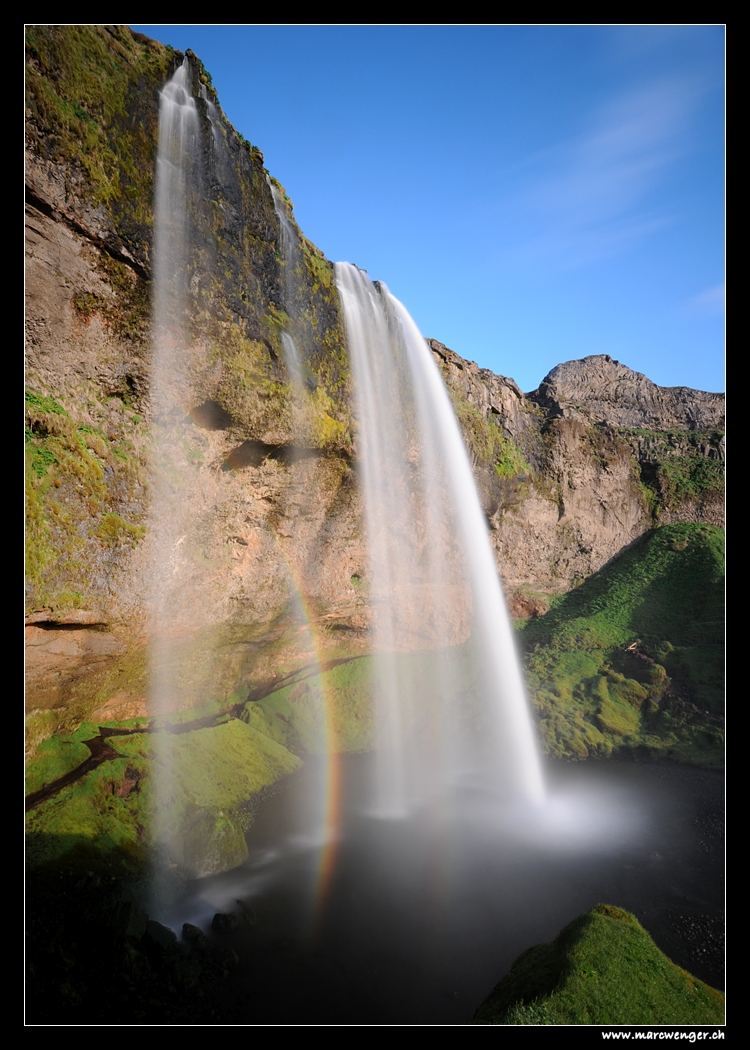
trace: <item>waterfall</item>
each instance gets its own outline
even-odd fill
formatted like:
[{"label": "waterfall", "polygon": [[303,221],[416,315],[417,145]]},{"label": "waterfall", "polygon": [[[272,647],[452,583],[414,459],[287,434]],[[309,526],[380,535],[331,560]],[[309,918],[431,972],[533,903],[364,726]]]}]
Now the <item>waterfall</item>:
[{"label": "waterfall", "polygon": [[[373,693],[377,714],[375,810],[380,814],[402,815],[475,776],[499,786],[506,797],[536,799],[542,795],[542,781],[509,622],[472,475],[446,391],[427,347],[403,306],[354,267],[339,265],[336,270],[352,361],[356,399],[358,466],[363,485],[370,556],[368,581],[373,627]],[[149,685],[151,713],[159,719],[180,709],[181,663],[197,632],[212,626],[210,605],[195,599],[213,587],[196,541],[194,488],[198,474],[189,461],[185,427],[197,368],[206,350],[193,332],[198,266],[211,267],[213,251],[204,197],[211,179],[222,180],[222,139],[218,110],[194,95],[189,62],[185,60],[161,92],[155,203],[154,349],[151,381],[153,461],[149,539],[152,555]],[[308,362],[311,344],[307,308],[306,249],[278,187],[269,183],[278,222],[281,339],[290,392],[286,500],[303,518],[315,499],[316,458],[302,452],[318,447],[315,428],[322,393]],[[154,838],[165,860],[187,863],[198,875],[220,870],[227,857],[241,859],[244,839],[222,812],[174,815],[175,776],[185,771],[172,765],[171,733],[154,733]],[[280,562],[287,566],[288,621],[299,625],[320,668],[320,642],[306,587],[308,552],[276,534]],[[319,774],[317,815],[325,857],[320,869],[331,871],[341,805],[339,761],[332,744]],[[323,716],[325,741],[333,739],[327,702]]]},{"label": "waterfall", "polygon": [[[187,323],[188,283],[192,249],[191,214],[197,179],[199,121],[196,104],[191,92],[189,63],[186,58],[161,91],[159,102],[159,131],[155,186],[154,277],[153,321],[154,335],[151,379],[151,395],[153,408],[152,493],[149,528],[151,551],[149,658],[149,709],[158,719],[180,707],[176,646],[180,631],[191,615],[183,592],[186,566],[185,542],[191,528],[186,516],[188,473],[179,431],[184,418],[183,395],[187,385],[190,353]],[[154,762],[159,771],[155,777],[154,802],[154,837],[160,848],[168,850],[173,833],[170,796],[173,774],[170,745],[166,735],[156,733],[153,739]]]},{"label": "waterfall", "polygon": [[272,197],[276,216],[279,222],[283,279],[283,307],[288,319],[286,327],[281,336],[285,364],[291,380],[294,405],[294,429],[299,431],[304,392],[304,376],[296,336],[298,279],[298,270],[302,263],[298,235],[288,217],[285,204],[276,186],[269,178],[268,183]]},{"label": "waterfall", "polygon": [[187,290],[186,276],[189,250],[188,217],[188,204],[191,188],[192,162],[198,130],[197,106],[190,92],[190,71],[187,57],[160,93],[159,112],[159,130],[155,194],[155,285],[154,302],[155,346],[154,363],[157,393],[167,395],[175,370],[179,371],[179,354],[183,344]]},{"label": "waterfall", "polygon": [[183,507],[185,472],[176,431],[183,418],[180,395],[186,385],[189,354],[187,324],[188,278],[192,240],[190,228],[190,204],[194,191],[199,124],[196,105],[190,90],[190,69],[186,58],[160,93],[159,132],[155,187],[154,334],[151,386],[154,420],[154,462],[150,528],[154,544],[151,607],[156,650],[151,652],[151,707],[157,715],[174,708],[170,694],[175,687],[165,629],[179,618],[181,549],[187,530]]},{"label": "waterfall", "polygon": [[472,473],[449,397],[431,353],[408,312],[384,287],[350,264],[335,265],[352,365],[358,433],[357,439],[369,556],[374,648],[373,690],[378,730],[376,807],[383,815],[403,815],[416,805],[447,792],[459,781],[478,776],[495,784],[509,798],[533,802],[543,798],[543,781],[522,676],[503,595]]}]

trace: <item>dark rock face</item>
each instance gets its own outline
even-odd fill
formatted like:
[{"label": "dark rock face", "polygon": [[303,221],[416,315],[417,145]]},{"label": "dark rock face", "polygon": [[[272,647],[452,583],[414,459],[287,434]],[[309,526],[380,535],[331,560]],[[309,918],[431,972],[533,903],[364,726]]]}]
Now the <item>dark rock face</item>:
[{"label": "dark rock face", "polygon": [[537,390],[528,395],[529,399],[540,405],[549,417],[577,418],[590,423],[637,429],[667,431],[675,429],[705,432],[725,428],[725,408],[724,395],[694,390],[684,387],[659,387],[645,376],[634,371],[607,355],[596,355],[558,365],[546,376]]}]

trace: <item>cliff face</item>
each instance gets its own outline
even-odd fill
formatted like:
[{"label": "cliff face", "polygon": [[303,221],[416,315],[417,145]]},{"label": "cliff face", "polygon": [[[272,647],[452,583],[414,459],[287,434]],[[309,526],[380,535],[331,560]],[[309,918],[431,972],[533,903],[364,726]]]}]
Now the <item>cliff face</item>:
[{"label": "cliff face", "polygon": [[[159,423],[151,391],[153,196],[159,89],[183,57],[120,26],[46,26],[29,29],[27,107],[27,441],[29,705],[36,713],[36,738],[94,711],[122,718],[145,711],[143,644],[147,599],[154,572],[180,579],[184,599],[173,629],[186,638],[185,704],[225,694],[274,664],[270,654],[296,600],[303,600],[327,639],[365,646],[368,617],[365,556],[352,436],[348,364],[332,266],[300,233],[292,303],[284,276],[281,233],[262,154],[230,128],[199,59],[188,54],[201,132],[201,180],[189,204],[187,377],[171,427],[183,477],[184,535],[166,562],[154,568],[149,512],[151,478],[160,465],[153,430]],[[722,398],[683,389],[665,390],[603,356],[558,366],[530,396],[431,339],[430,344],[451,392],[477,478],[500,568],[517,616],[544,610],[546,597],[591,574],[655,523],[680,520],[721,521]],[[292,425],[295,410],[280,337],[292,306],[307,385],[303,427]],[[199,671],[201,645],[217,648],[228,655]]]},{"label": "cliff face", "polygon": [[466,438],[500,566],[513,611],[524,616],[545,609],[544,592],[558,592],[592,574],[651,527],[684,520],[723,526],[724,396],[681,388],[663,388],[605,355],[558,365],[535,391],[525,396],[514,382],[466,361],[435,340],[428,341],[449,388]]}]

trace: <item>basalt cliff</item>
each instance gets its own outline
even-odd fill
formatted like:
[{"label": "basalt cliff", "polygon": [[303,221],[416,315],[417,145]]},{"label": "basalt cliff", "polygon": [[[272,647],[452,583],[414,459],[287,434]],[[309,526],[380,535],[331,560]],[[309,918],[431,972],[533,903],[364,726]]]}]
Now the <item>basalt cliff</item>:
[{"label": "basalt cliff", "polygon": [[[331,264],[300,232],[295,304],[306,389],[303,426],[292,426],[292,396],[280,344],[285,311],[280,225],[271,184],[296,230],[291,201],[265,170],[263,154],[231,128],[200,59],[187,52],[202,135],[202,180],[190,205],[188,366],[176,425],[185,485],[182,537],[165,563],[154,565],[149,515],[151,478],[160,465],[152,431],[160,412],[151,395],[153,203],[159,91],[183,56],[122,26],[41,26],[28,29],[26,205],[27,209],[26,362],[28,747],[88,720],[145,717],[147,600],[154,576],[179,579],[186,599],[173,622],[159,626],[185,639],[181,694],[186,708],[229,695],[279,672],[280,640],[294,648],[288,611],[299,594],[331,652],[366,652],[369,619],[367,569],[357,482],[357,439],[343,326]],[[541,618],[555,598],[582,583],[659,525],[723,523],[724,396],[680,388],[661,388],[605,354],[558,365],[532,393],[523,394],[512,379],[494,375],[433,339],[428,342],[450,392],[466,442],[511,611],[518,618]]]}]

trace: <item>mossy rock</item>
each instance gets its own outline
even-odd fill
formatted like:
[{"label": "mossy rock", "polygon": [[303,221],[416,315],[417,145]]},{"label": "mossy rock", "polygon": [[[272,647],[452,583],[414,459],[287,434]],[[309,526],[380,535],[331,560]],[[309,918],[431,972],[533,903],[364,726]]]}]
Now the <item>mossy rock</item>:
[{"label": "mossy rock", "polygon": [[274,691],[260,701],[246,704],[242,717],[249,725],[297,753],[344,753],[368,750],[374,744],[374,727],[371,700],[372,661],[369,656],[343,661],[322,672]]},{"label": "mossy rock", "polygon": [[523,953],[478,1009],[474,1024],[532,1025],[619,1025],[657,1025],[722,1024],[724,1020],[724,995],[683,970],[665,956],[633,915],[612,905],[598,905],[566,926],[552,943],[535,946]]},{"label": "mossy rock", "polygon": [[[107,738],[117,754],[37,806],[28,815],[29,863],[32,868],[76,855],[87,858],[116,856],[137,867],[157,852],[167,856],[185,878],[201,877],[238,866],[247,855],[244,834],[252,822],[253,804],[265,790],[302,767],[300,754],[367,750],[372,744],[372,713],[370,705],[370,659],[344,660],[320,673],[277,690],[258,702],[246,703],[241,720],[234,716],[240,696],[171,714],[150,732],[140,732],[144,720],[107,724],[110,728],[130,731]],[[39,745],[27,764],[27,790],[30,794],[74,769],[91,755],[84,742],[100,735],[97,723],[83,721],[73,733],[53,735]],[[122,794],[123,784],[135,774],[138,786]]]},{"label": "mossy rock", "polygon": [[[247,854],[243,835],[249,824],[248,805],[259,793],[301,767],[301,760],[282,745],[235,718],[183,732],[132,732],[135,724],[119,724],[114,727],[131,733],[108,737],[117,754],[32,809],[27,817],[29,866],[33,868],[76,854],[102,858],[116,856],[135,866],[144,865],[155,850],[166,849],[183,874],[194,878],[238,866]],[[43,743],[28,766],[28,784],[30,793],[73,769],[90,754],[82,742],[98,735],[98,726],[85,722],[74,734],[53,737]]]},{"label": "mossy rock", "polygon": [[722,721],[724,698],[723,664],[724,578],[723,530],[709,525],[683,524],[657,528],[580,586],[557,600],[543,617],[525,622],[520,629],[532,702],[537,713],[544,748],[555,756],[579,759],[635,748],[646,749],[649,753],[709,767],[721,766],[723,759]]},{"label": "mossy rock", "polygon": [[242,826],[221,812],[197,808],[194,815],[185,821],[171,843],[171,853],[181,872],[186,878],[200,878],[217,873],[230,870],[240,865],[249,856]]}]

